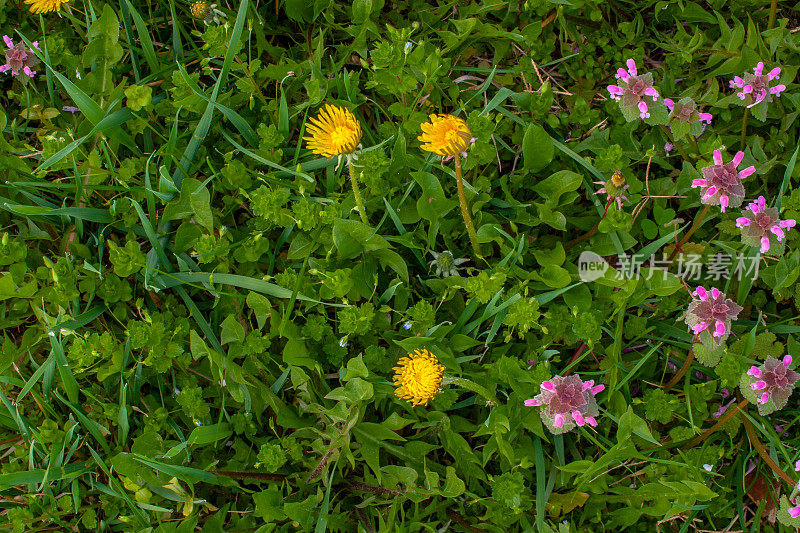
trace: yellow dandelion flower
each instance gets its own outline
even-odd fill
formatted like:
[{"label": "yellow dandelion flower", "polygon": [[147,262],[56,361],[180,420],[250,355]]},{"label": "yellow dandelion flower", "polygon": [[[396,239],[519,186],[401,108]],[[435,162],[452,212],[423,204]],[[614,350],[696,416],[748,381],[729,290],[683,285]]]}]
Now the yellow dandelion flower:
[{"label": "yellow dandelion flower", "polygon": [[307,146],[313,153],[327,157],[339,156],[349,154],[355,151],[358,146],[362,136],[362,130],[360,124],[351,111],[341,107],[326,104],[316,117],[310,119],[310,123],[306,125],[307,136],[302,138],[307,142]]},{"label": "yellow dandelion flower", "polygon": [[398,361],[398,366],[394,367],[394,383],[398,388],[394,391],[397,397],[408,400],[414,405],[425,405],[439,393],[443,378],[444,366],[438,363],[438,359],[424,348],[409,354]]},{"label": "yellow dandelion flower", "polygon": [[30,11],[35,14],[55,12],[60,10],[63,3],[64,5],[69,0],[25,0],[25,4],[30,4]]},{"label": "yellow dandelion flower", "polygon": [[472,134],[466,122],[461,118],[447,114],[429,114],[430,122],[421,124],[422,133],[417,139],[423,143],[421,149],[442,156],[453,156],[465,152],[472,142]]}]

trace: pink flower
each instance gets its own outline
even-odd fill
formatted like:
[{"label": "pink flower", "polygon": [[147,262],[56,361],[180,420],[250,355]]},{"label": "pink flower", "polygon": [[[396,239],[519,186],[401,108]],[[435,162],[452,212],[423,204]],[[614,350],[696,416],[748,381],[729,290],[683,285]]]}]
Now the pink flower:
[{"label": "pink flower", "polygon": [[775,404],[775,409],[781,409],[786,405],[796,382],[800,379],[800,375],[789,368],[793,358],[787,354],[781,361],[769,355],[761,366],[752,366],[743,377],[741,385],[744,393],[747,387],[756,395],[756,401],[761,407],[771,401]]},{"label": "pink flower", "polygon": [[726,404],[720,406],[716,412],[711,415],[715,418],[720,418],[726,411],[736,400],[735,399],[731,400]]},{"label": "pink flower", "polygon": [[21,42],[15,45],[10,37],[6,35],[2,38],[7,48],[5,55],[6,63],[0,66],[0,72],[4,73],[10,71],[13,76],[17,76],[23,79],[29,79],[34,77],[37,72],[33,70],[39,63],[37,56]]},{"label": "pink flower", "polygon": [[[798,518],[799,515],[800,517],[800,505],[795,506],[789,509],[788,510],[789,515],[793,518]],[[794,504],[796,503],[796,499],[793,499],[792,502]]]},{"label": "pink flower", "polygon": [[731,88],[738,88],[742,90],[736,94],[747,107],[752,107],[763,101],[770,102],[773,100],[772,96],[780,97],[780,93],[786,89],[785,85],[781,84],[772,85],[772,83],[779,78],[781,71],[780,67],[775,67],[766,74],[764,72],[764,66],[763,62],[759,62],[753,70],[753,73],[746,73],[741,77],[736,76],[729,84]]},{"label": "pink flower", "polygon": [[706,345],[718,345],[724,342],[731,331],[731,320],[735,320],[743,308],[731,299],[727,299],[723,293],[714,287],[709,291],[699,285],[696,290],[692,293],[693,299],[688,307],[685,319],[686,323],[695,335],[700,335],[701,342]]},{"label": "pink flower", "polygon": [[692,188],[698,187],[702,189],[701,202],[706,205],[719,205],[724,213],[727,207],[739,207],[744,199],[745,191],[741,182],[755,172],[755,166],[750,166],[740,171],[736,171],[744,156],[744,152],[739,151],[729,163],[724,164],[720,150],[714,150],[713,155],[714,164],[701,169],[704,178],[692,180]]},{"label": "pink flower", "polygon": [[669,142],[666,142],[664,146],[665,153],[668,154],[673,150],[674,146],[674,144]]},{"label": "pink flower", "polygon": [[618,69],[616,75],[619,85],[608,85],[607,89],[612,99],[617,100],[627,120],[634,120],[634,117],[646,118],[650,116],[647,103],[644,98],[651,97],[653,102],[657,101],[659,94],[657,89],[653,87],[653,78],[652,73],[639,74],[634,59],[628,59],[626,62],[627,70],[622,68]]},{"label": "pink flower", "polygon": [[567,432],[578,426],[590,425],[597,426],[596,417],[600,414],[594,396],[605,389],[604,385],[594,385],[594,381],[590,380],[585,382],[578,376],[573,374],[565,377],[555,376],[541,384],[541,393],[535,397],[524,401],[526,406],[544,406],[540,411],[540,416],[547,427],[554,434],[559,434]]},{"label": "pink flower", "polygon": [[760,246],[761,253],[765,253],[770,250],[771,246],[778,246],[782,252],[785,232],[796,225],[796,221],[792,219],[780,220],[777,208],[767,208],[765,198],[761,196],[754,202],[749,204],[746,209],[742,211],[742,215],[736,219],[736,226],[741,228],[743,242],[752,246]]}]

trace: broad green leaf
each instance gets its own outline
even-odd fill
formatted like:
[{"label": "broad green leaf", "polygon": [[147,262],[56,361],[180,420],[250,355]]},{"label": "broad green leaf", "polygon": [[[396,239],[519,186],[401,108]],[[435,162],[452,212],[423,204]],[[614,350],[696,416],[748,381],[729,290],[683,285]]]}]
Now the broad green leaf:
[{"label": "broad green leaf", "polygon": [[524,165],[526,170],[534,173],[546,167],[553,159],[555,148],[551,138],[544,128],[536,123],[533,123],[528,126],[524,135],[522,145],[524,160]]}]

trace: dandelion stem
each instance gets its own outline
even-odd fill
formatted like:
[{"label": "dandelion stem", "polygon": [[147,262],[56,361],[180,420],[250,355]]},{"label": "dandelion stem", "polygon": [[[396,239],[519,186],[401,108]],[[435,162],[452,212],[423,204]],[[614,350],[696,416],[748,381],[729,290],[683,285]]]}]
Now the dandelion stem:
[{"label": "dandelion stem", "polygon": [[770,13],[769,11],[768,28],[766,29],[771,30],[774,26],[776,17],[777,5],[777,0],[771,0]]},{"label": "dandelion stem", "polygon": [[749,108],[745,108],[742,124],[741,137],[741,147],[740,145],[741,150],[744,150],[746,146],[746,133],[747,125],[749,114]]},{"label": "dandelion stem", "polygon": [[672,261],[682,247],[699,227],[706,216],[711,206],[707,205],[700,214],[695,220],[693,224],[688,231],[680,241],[676,244],[674,249],[670,255],[668,259]]},{"label": "dandelion stem", "polygon": [[356,175],[352,161],[348,160],[348,168],[351,180],[352,187],[357,206],[359,213],[361,219],[364,224],[368,224],[368,220],[366,215],[363,201],[361,195],[359,186],[357,180]]},{"label": "dandelion stem", "polygon": [[480,253],[480,247],[475,229],[469,211],[463,184],[462,170],[459,155],[454,156],[458,195],[462,214],[464,221],[474,253],[476,257],[482,257]]}]

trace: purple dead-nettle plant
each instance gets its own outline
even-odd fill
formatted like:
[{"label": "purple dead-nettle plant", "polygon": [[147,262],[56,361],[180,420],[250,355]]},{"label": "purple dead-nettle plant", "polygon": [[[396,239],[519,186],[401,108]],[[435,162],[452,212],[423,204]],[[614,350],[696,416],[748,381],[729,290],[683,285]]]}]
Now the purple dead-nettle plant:
[{"label": "purple dead-nettle plant", "polygon": [[693,299],[688,307],[685,319],[686,323],[695,335],[699,335],[700,343],[710,347],[715,347],[723,343],[731,332],[731,321],[735,319],[743,308],[716,288],[707,291],[704,287],[698,286],[692,294]]},{"label": "purple dead-nettle plant", "polygon": [[759,62],[753,70],[752,74],[748,72],[741,77],[737,76],[729,82],[731,88],[738,88],[742,90],[737,93],[737,97],[749,108],[761,103],[762,101],[771,102],[773,97],[780,97],[780,95],[786,88],[785,84],[773,83],[780,77],[781,67],[776,67],[765,74],[764,72],[765,68],[763,62]]},{"label": "purple dead-nettle plant", "polygon": [[746,399],[759,405],[759,413],[765,415],[783,408],[787,403],[796,383],[800,378],[800,374],[789,368],[792,362],[792,358],[789,354],[779,360],[769,355],[761,366],[753,366],[741,377],[740,388]]},{"label": "purple dead-nettle plant", "polygon": [[565,377],[556,376],[542,383],[540,394],[524,402],[526,406],[542,406],[540,416],[547,427],[554,434],[559,434],[567,432],[578,426],[590,425],[597,426],[596,418],[600,413],[594,396],[605,389],[604,385],[594,385],[593,379],[585,382],[578,376],[573,374]]},{"label": "purple dead-nettle plant", "polygon": [[772,247],[774,252],[782,253],[784,246],[785,231],[795,226],[797,221],[790,219],[780,221],[778,207],[767,208],[765,198],[761,196],[754,202],[749,204],[736,221],[736,226],[742,229],[742,242],[751,246],[760,246],[761,253],[767,253]]},{"label": "purple dead-nettle plant", "polygon": [[607,87],[612,99],[617,100],[623,113],[629,122],[637,116],[644,119],[650,117],[646,97],[651,97],[653,102],[657,101],[659,94],[653,85],[653,77],[652,73],[639,74],[634,59],[628,59],[626,63],[628,69],[619,68],[615,76],[619,81],[619,85],[611,85]]},{"label": "purple dead-nettle plant", "polygon": [[[39,60],[33,51],[25,46],[24,42],[19,42],[14,44],[12,39],[8,36],[4,34],[3,39],[7,49],[5,53],[6,64],[0,65],[0,73],[10,72],[13,76],[17,76],[23,79],[33,78],[37,72],[33,69],[38,66]],[[38,49],[38,41],[32,43],[35,48]]]},{"label": "purple dead-nettle plant", "polygon": [[705,122],[710,125],[713,117],[710,113],[700,112],[697,108],[696,103],[690,97],[686,97],[676,102],[668,98],[664,100],[665,105],[670,109],[670,117],[684,123]]},{"label": "purple dead-nettle plant", "polygon": [[710,125],[713,117],[710,113],[700,112],[696,104],[692,98],[684,97],[676,102],[668,98],[664,98],[664,103],[670,111],[668,125],[673,135],[674,139],[678,140],[682,139],[688,134],[696,137],[702,134],[707,124]]},{"label": "purple dead-nettle plant", "polygon": [[703,178],[692,180],[691,188],[701,187],[701,203],[708,205],[719,205],[723,213],[727,207],[739,207],[744,202],[745,190],[741,182],[755,172],[755,166],[749,166],[741,171],[737,170],[745,154],[739,150],[730,162],[723,164],[721,150],[714,150],[713,155],[714,164],[701,169]]}]

